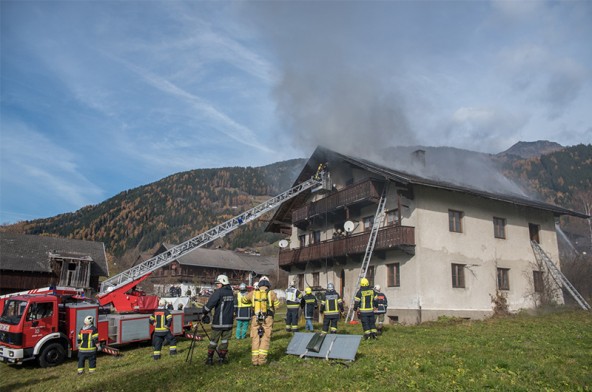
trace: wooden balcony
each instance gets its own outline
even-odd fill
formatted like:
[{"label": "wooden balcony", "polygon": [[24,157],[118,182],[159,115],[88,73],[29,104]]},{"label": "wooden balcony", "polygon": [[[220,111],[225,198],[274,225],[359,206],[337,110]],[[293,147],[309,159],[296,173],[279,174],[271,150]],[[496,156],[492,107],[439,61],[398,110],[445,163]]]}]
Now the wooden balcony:
[{"label": "wooden balcony", "polygon": [[[284,267],[316,260],[320,260],[337,258],[354,255],[364,254],[369,240],[370,232],[351,235],[340,239],[327,241],[301,248],[295,249],[286,249],[280,250],[279,257],[279,266]],[[385,227],[379,230],[375,244],[374,251],[381,251],[399,248],[406,250],[415,246],[414,227],[393,225]]]},{"label": "wooden balcony", "polygon": [[366,202],[371,203],[377,203],[380,198],[383,184],[382,182],[370,179],[368,179],[345,188],[326,197],[315,202],[310,203],[300,208],[293,211],[292,216],[292,223],[297,226],[302,222],[313,217],[333,211],[337,209],[352,205]]}]

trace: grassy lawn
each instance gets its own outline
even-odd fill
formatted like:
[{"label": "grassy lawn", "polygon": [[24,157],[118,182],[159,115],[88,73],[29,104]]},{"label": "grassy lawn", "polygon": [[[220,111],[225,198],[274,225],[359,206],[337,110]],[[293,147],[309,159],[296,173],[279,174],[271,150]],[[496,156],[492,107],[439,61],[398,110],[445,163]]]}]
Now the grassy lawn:
[{"label": "grassy lawn", "polygon": [[[304,359],[284,353],[292,337],[283,331],[284,323],[277,314],[270,355],[270,365],[254,368],[250,364],[250,339],[230,341],[230,364],[207,367],[203,364],[206,354],[207,341],[197,342],[192,364],[185,362],[190,342],[180,338],[178,357],[169,357],[165,346],[163,358],[158,362],[151,359],[152,348],[148,345],[129,346],[122,349],[122,357],[99,354],[96,374],[76,376],[77,362],[73,359],[58,367],[42,369],[32,364],[17,367],[0,364],[0,391],[7,391],[203,391],[332,391],[477,391],[486,390],[509,391],[592,391],[592,313],[581,311],[562,311],[534,316],[524,314],[481,321],[444,320],[418,326],[388,326],[378,341],[361,341],[354,363],[314,358]],[[340,333],[361,334],[361,325],[346,325],[340,321]]]}]

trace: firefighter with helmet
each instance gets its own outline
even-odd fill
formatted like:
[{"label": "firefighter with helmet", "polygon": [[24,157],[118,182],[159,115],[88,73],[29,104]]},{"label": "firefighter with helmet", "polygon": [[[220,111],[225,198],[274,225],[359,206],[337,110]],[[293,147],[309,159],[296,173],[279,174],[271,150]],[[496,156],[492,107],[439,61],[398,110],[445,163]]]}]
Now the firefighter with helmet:
[{"label": "firefighter with helmet", "polygon": [[321,301],[321,306],[320,311],[323,315],[323,321],[322,334],[333,333],[337,333],[337,324],[340,317],[344,310],[343,306],[343,302],[339,294],[335,290],[333,283],[328,283],[324,300]]},{"label": "firefighter with helmet", "polygon": [[382,333],[385,316],[388,306],[388,302],[387,298],[385,294],[381,292],[381,288],[378,284],[374,286],[374,290],[376,293],[374,307],[374,312],[376,319],[377,335],[381,335]]},{"label": "firefighter with helmet", "polygon": [[242,298],[243,303],[252,305],[253,311],[250,334],[252,342],[252,364],[255,366],[266,364],[272,332],[275,312],[279,307],[280,303],[275,292],[271,291],[271,285],[267,277],[263,276],[258,283],[258,289],[250,292]]},{"label": "firefighter with helmet", "polygon": [[248,293],[246,283],[241,283],[235,297],[235,314],[237,322],[236,333],[236,339],[242,339],[246,338],[248,330],[250,320],[252,316],[252,308],[250,305],[243,303],[242,298]]},{"label": "firefighter with helmet", "polygon": [[212,322],[212,332],[209,343],[206,364],[213,365],[213,361],[214,353],[218,352],[218,357],[219,363],[224,364],[228,363],[227,355],[228,351],[228,343],[232,335],[232,330],[234,319],[234,294],[227,276],[222,274],[218,276],[215,283],[216,289],[203,308],[204,317],[207,317],[209,313],[213,311]]},{"label": "firefighter with helmet", "polygon": [[77,368],[78,375],[82,375],[84,372],[86,359],[88,360],[89,368],[88,370],[90,374],[94,373],[96,370],[96,362],[97,350],[100,346],[98,340],[98,331],[94,324],[94,317],[89,315],[84,320],[84,324],[77,337],[78,349],[78,370]]},{"label": "firefighter with helmet", "polygon": [[364,335],[364,339],[376,339],[376,335],[377,331],[375,323],[374,305],[375,301],[376,293],[373,288],[369,288],[369,282],[367,278],[362,278],[360,282],[360,288],[356,294],[354,300],[354,310],[356,313],[362,324]]},{"label": "firefighter with helmet", "polygon": [[166,300],[161,298],[159,301],[159,306],[150,317],[149,323],[154,326],[153,341],[153,359],[158,361],[161,357],[161,349],[166,340],[169,344],[169,355],[177,355],[176,344],[176,339],[170,330],[172,325],[173,317],[166,307],[167,303]]},{"label": "firefighter with helmet", "polygon": [[305,290],[305,294],[302,298],[301,305],[305,319],[306,324],[305,325],[305,330],[310,331],[314,330],[313,324],[314,312],[316,308],[317,310],[318,305],[317,298],[312,294],[312,290],[309,286]]},{"label": "firefighter with helmet", "polygon": [[298,328],[299,310],[302,298],[302,293],[295,287],[295,283],[293,280],[290,285],[286,291],[286,305],[287,309],[286,316],[286,328],[285,326],[287,332],[297,332]]}]

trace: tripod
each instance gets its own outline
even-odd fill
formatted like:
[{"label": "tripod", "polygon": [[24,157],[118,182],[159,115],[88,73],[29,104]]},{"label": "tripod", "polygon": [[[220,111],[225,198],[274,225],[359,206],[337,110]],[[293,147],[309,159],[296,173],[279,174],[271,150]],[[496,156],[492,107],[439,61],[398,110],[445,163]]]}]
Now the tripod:
[{"label": "tripod", "polygon": [[[199,320],[195,325],[194,329],[193,330],[193,337],[186,358],[186,362],[192,363],[192,359],[195,346],[195,340],[196,342],[195,336],[197,335],[198,327],[201,326],[201,328],[208,339],[208,341],[212,341],[208,334],[201,320]],[[219,357],[221,356],[216,347],[216,349],[215,350]]]}]

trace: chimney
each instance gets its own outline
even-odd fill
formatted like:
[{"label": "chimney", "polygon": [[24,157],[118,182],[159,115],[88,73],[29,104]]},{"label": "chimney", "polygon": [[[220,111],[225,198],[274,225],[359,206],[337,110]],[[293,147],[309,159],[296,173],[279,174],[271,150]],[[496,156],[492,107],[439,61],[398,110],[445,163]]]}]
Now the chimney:
[{"label": "chimney", "polygon": [[421,167],[425,167],[425,154],[426,150],[418,149],[412,153],[413,163],[417,164]]}]

